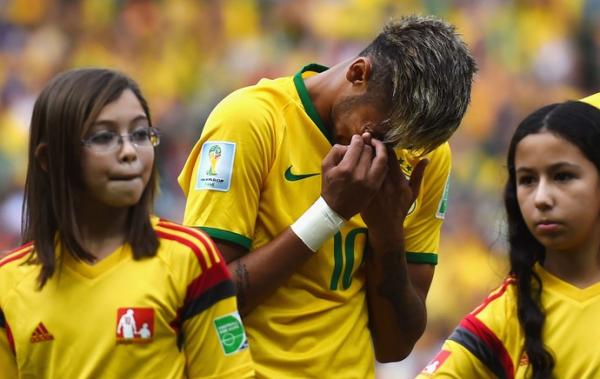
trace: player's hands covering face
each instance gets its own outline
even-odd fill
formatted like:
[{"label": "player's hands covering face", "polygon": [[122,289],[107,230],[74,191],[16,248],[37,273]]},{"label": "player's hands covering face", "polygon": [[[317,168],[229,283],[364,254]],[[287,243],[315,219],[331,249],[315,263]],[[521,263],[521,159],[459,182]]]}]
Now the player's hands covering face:
[{"label": "player's hands covering face", "polygon": [[374,143],[358,135],[354,135],[349,145],[334,145],[322,162],[322,186],[321,195],[330,207],[341,216],[348,219],[363,210],[381,187],[388,170],[388,153],[382,142]]},{"label": "player's hands covering face", "polygon": [[387,229],[392,233],[397,226],[401,228],[408,211],[418,195],[425,168],[429,161],[421,160],[414,168],[411,176],[408,180],[401,171],[393,148],[385,146],[380,140],[371,137],[369,133],[364,132],[362,136],[354,135],[349,146],[335,145],[325,158],[322,165],[322,196],[331,208],[343,217],[348,219],[360,212],[363,219],[369,228],[375,228],[383,231]]},{"label": "player's hands covering face", "polygon": [[[380,188],[371,199],[365,208],[361,209],[361,215],[371,232],[378,231],[384,233],[396,233],[402,230],[404,220],[407,215],[410,208],[418,196],[425,168],[428,163],[427,159],[421,159],[413,169],[410,178],[406,178],[402,172],[395,152],[392,147],[386,147],[387,157],[387,169],[385,177]],[[382,142],[372,139],[370,143],[374,145]]]}]

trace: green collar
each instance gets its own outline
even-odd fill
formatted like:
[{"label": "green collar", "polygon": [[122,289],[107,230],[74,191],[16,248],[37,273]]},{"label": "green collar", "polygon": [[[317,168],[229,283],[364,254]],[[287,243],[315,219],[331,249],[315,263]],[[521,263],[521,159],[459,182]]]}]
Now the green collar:
[{"label": "green collar", "polygon": [[325,127],[310,97],[301,74],[305,73],[303,72],[311,71],[319,73],[327,70],[329,67],[314,63],[306,65],[293,76],[294,83],[302,103],[306,112],[311,119],[317,126],[330,143],[333,145],[333,140],[329,132]]}]

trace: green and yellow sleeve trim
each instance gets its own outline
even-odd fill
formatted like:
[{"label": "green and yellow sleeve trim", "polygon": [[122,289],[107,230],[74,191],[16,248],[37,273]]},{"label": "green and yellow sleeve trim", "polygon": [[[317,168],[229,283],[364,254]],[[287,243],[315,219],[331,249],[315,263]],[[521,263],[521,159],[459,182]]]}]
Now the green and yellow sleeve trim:
[{"label": "green and yellow sleeve trim", "polygon": [[205,232],[214,239],[222,240],[236,244],[248,250],[250,249],[252,241],[248,238],[242,235],[232,232],[216,228],[206,227],[201,226],[202,227],[197,227]]},{"label": "green and yellow sleeve trim", "polygon": [[406,252],[406,258],[408,263],[421,264],[428,264],[437,265],[438,261],[438,255],[434,253],[424,253],[410,252]]}]

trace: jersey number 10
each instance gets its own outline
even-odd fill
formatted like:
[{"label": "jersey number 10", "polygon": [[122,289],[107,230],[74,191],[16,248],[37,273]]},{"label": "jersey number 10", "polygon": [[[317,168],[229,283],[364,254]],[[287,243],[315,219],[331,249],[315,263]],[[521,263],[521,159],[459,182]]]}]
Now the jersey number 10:
[{"label": "jersey number 10", "polygon": [[[367,228],[356,228],[349,231],[344,239],[340,231],[334,235],[334,265],[330,285],[331,290],[337,290],[340,283],[340,276],[342,277],[341,284],[342,289],[346,290],[350,287],[352,280],[352,274],[355,262],[355,246],[357,235],[364,234],[366,240],[367,237]],[[363,251],[363,261],[365,255]]]}]

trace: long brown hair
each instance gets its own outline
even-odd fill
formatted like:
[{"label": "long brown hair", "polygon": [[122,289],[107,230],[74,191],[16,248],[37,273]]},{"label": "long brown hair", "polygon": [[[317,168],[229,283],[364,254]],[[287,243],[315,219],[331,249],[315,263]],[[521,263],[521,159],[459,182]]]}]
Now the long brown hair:
[{"label": "long brown hair", "polygon": [[527,227],[517,200],[517,183],[515,161],[517,145],[529,135],[547,131],[572,143],[594,164],[600,174],[600,110],[583,102],[570,101],[559,104],[552,104],[541,108],[526,117],[518,126],[512,138],[507,155],[508,177],[504,194],[504,201],[507,214],[510,264],[510,273],[517,279],[517,308],[519,320],[525,335],[525,350],[533,370],[533,379],[544,379],[552,377],[552,372],[555,365],[555,359],[545,345],[542,336],[547,311],[542,307],[541,298],[543,284],[539,276],[534,270],[535,263],[544,263],[545,255],[545,248],[533,235]]},{"label": "long brown hair", "polygon": [[[130,89],[139,101],[151,125],[149,107],[137,84],[125,75],[111,70],[90,68],[70,70],[59,74],[50,81],[36,100],[31,121],[27,172],[23,207],[22,232],[23,242],[33,241],[35,246],[33,262],[41,265],[39,283],[40,289],[54,273],[56,266],[55,250],[59,240],[67,252],[79,260],[94,261],[95,257],[82,247],[80,230],[76,216],[77,194],[82,189],[81,162],[81,140],[101,111],[106,105],[118,99],[125,90]],[[158,182],[157,168],[154,163],[150,178],[139,202],[131,207],[126,242],[131,245],[135,259],[156,255],[158,240],[150,222],[150,215]],[[36,150],[44,145],[46,158],[43,163],[36,158]]]}]

